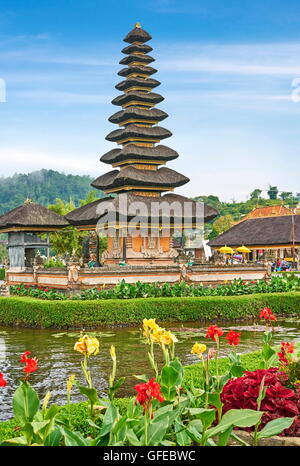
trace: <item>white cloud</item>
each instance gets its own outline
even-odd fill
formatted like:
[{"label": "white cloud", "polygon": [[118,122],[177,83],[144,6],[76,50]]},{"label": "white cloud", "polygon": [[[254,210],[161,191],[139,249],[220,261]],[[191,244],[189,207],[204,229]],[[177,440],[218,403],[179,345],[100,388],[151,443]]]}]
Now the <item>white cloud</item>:
[{"label": "white cloud", "polygon": [[[38,151],[36,147],[32,148],[20,146],[10,146],[6,147],[0,147],[0,163],[1,167],[0,175],[3,176],[10,175],[15,172],[20,173],[25,173],[43,168],[56,170],[74,174],[95,174],[95,158],[94,154],[87,155],[84,157],[79,154],[70,153],[62,152],[64,153]],[[97,174],[101,171],[101,165],[99,170],[98,168]],[[105,172],[105,167],[103,167],[103,172]]]},{"label": "white cloud", "polygon": [[54,103],[57,105],[97,105],[109,102],[112,96],[95,94],[75,93],[62,91],[40,90],[31,90],[27,91],[16,91],[11,93],[11,98],[18,99],[24,99],[29,100],[33,102]]}]

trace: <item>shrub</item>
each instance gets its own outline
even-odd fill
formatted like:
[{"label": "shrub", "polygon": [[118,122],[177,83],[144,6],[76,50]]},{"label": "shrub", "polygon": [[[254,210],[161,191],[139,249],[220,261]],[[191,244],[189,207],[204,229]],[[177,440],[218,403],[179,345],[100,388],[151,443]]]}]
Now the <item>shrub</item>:
[{"label": "shrub", "polygon": [[64,300],[60,301],[50,300],[45,301],[37,299],[24,297],[0,297],[0,322],[6,324],[19,325],[42,328],[91,328],[97,326],[122,324],[135,325],[145,318],[155,318],[160,321],[189,321],[204,320],[211,321],[215,319],[229,320],[256,317],[259,309],[270,306],[277,315],[292,315],[300,312],[300,292],[284,293],[260,294],[248,296],[231,296],[168,298],[158,298],[119,300],[102,300],[82,301]]},{"label": "shrub", "polygon": [[229,380],[225,385],[221,394],[221,400],[224,404],[223,409],[223,413],[233,409],[248,409],[257,410],[258,406],[257,402],[261,388],[261,383],[266,388],[265,395],[261,403],[260,409],[264,412],[261,422],[260,428],[263,428],[268,422],[278,418],[297,416],[291,427],[285,430],[281,435],[296,436],[300,436],[300,397],[299,393],[285,386],[288,379],[288,375],[277,368],[271,368],[267,370],[261,369],[252,372],[246,371],[244,376],[234,379]]}]

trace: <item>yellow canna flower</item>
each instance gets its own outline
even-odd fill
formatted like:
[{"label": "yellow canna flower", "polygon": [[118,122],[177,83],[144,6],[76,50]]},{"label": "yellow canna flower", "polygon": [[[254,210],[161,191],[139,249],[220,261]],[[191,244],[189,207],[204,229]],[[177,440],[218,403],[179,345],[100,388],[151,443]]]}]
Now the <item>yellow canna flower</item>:
[{"label": "yellow canna flower", "polygon": [[111,345],[110,350],[110,355],[113,360],[117,358],[116,357],[115,346],[113,345]]},{"label": "yellow canna flower", "polygon": [[42,410],[45,410],[47,408],[49,401],[51,397],[51,393],[52,392],[48,391],[45,396],[43,402],[42,406]]},{"label": "yellow canna flower", "polygon": [[199,344],[197,341],[192,348],[191,353],[193,354],[197,354],[201,359],[203,353],[205,352],[207,348],[206,345],[202,344]]},{"label": "yellow canna flower", "polygon": [[70,393],[74,383],[75,378],[75,374],[71,374],[68,379],[67,382],[67,392]]},{"label": "yellow canna flower", "polygon": [[170,345],[170,344],[178,342],[178,340],[174,334],[173,334],[169,331],[163,331],[165,332],[161,335],[160,342],[160,343],[166,345]]},{"label": "yellow canna flower", "polygon": [[82,336],[81,336],[74,346],[74,350],[75,350],[87,356],[95,355],[99,353],[99,348],[100,344],[97,338],[86,335]]},{"label": "yellow canna flower", "polygon": [[152,331],[150,335],[151,340],[156,343],[161,343],[161,337],[165,331],[165,329],[158,327],[158,328]]},{"label": "yellow canna flower", "polygon": [[150,333],[148,332],[153,331],[159,328],[158,324],[154,321],[157,319],[144,319],[143,322],[144,336],[150,335],[148,334]]}]

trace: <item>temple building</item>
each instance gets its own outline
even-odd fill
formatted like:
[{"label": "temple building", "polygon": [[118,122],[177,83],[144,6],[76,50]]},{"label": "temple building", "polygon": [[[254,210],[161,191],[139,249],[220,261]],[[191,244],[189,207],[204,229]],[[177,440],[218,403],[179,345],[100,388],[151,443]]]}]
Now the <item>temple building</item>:
[{"label": "temple building", "polygon": [[297,262],[300,258],[300,215],[287,207],[280,205],[275,206],[257,207],[241,220],[232,227],[208,243],[210,247],[216,250],[224,246],[228,246],[234,249],[243,245],[251,249],[251,253],[247,254],[249,260],[258,260],[265,256],[272,258],[285,258]]},{"label": "temple building", "polygon": [[49,233],[61,230],[69,225],[65,218],[50,210],[43,206],[33,203],[31,200],[27,199],[24,204],[0,216],[0,233],[8,233],[8,251],[10,270],[23,269],[27,267],[32,267],[34,262],[37,251],[44,251],[48,260],[49,258],[50,242],[49,237]]},{"label": "temple building", "polygon": [[[152,77],[157,70],[150,66],[155,60],[148,54],[153,50],[147,43],[152,37],[137,23],[132,31],[123,40],[128,44],[122,51],[125,56],[119,63],[124,66],[117,74],[124,79],[114,87],[123,93],[112,100],[112,104],[122,108],[109,118],[110,122],[120,126],[105,137],[109,141],[117,143],[120,147],[112,149],[100,158],[102,162],[112,166],[112,170],[94,180],[91,186],[103,191],[108,197],[90,203],[67,214],[66,219],[80,230],[96,230],[98,234],[108,234],[108,250],[101,256],[104,264],[117,264],[121,261],[134,265],[155,263],[165,265],[172,264],[178,253],[172,246],[172,237],[174,232],[188,227],[193,229],[201,215],[203,222],[209,222],[219,214],[216,210],[206,205],[202,205],[200,214],[200,204],[180,195],[173,194],[174,189],[187,183],[190,179],[165,165],[178,157],[178,152],[160,143],[173,134],[159,124],[169,115],[155,106],[165,99],[153,90],[159,86],[160,82]],[[130,229],[130,225],[137,216],[136,205],[142,206],[137,227]]]}]

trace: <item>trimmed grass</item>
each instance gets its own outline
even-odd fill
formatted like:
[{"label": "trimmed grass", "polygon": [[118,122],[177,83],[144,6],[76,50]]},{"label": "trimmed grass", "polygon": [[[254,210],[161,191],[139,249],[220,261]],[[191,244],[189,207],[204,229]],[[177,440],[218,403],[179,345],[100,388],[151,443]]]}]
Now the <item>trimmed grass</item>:
[{"label": "trimmed grass", "polygon": [[264,307],[270,307],[276,315],[290,315],[300,313],[300,292],[289,292],[287,293],[275,293],[234,296],[227,296],[156,298],[140,298],[124,300],[117,299],[111,300],[76,301],[46,301],[34,298],[22,297],[0,297],[0,323],[6,325],[15,325],[42,328],[93,328],[108,325],[132,325],[140,323],[144,318],[155,318],[159,321],[187,321],[206,320],[210,321],[214,319],[227,320],[250,318],[257,315],[258,311]]}]

